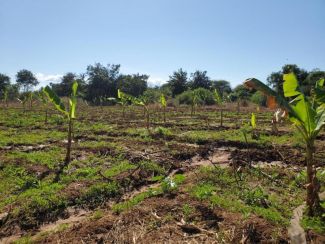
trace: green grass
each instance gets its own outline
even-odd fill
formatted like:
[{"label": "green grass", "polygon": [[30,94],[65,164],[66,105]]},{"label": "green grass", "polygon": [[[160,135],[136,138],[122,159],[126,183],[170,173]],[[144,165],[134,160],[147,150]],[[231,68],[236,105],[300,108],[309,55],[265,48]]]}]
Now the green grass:
[{"label": "green grass", "polygon": [[16,160],[18,159],[22,160],[27,164],[38,164],[47,166],[49,169],[53,169],[60,163],[64,160],[65,154],[65,148],[55,147],[50,147],[52,148],[40,151],[25,152],[17,151],[10,152],[7,157],[12,160]]},{"label": "green grass", "polygon": [[325,217],[308,217],[304,216],[301,222],[302,226],[305,230],[314,230],[316,233],[324,235],[325,233]]},{"label": "green grass", "polygon": [[118,196],[120,193],[120,186],[115,182],[109,183],[105,183],[101,182],[95,184],[91,186],[87,189],[86,188],[78,200],[77,198],[77,203],[81,205],[86,205],[92,207],[96,207],[98,206],[107,200],[114,197]]},{"label": "green grass", "polygon": [[[291,217],[294,208],[303,202],[303,189],[296,188],[291,192],[285,190],[280,186],[274,185],[269,180],[265,179],[262,180],[262,176],[258,174],[253,174],[249,171],[244,173],[243,171],[242,180],[234,181],[234,175],[231,169],[229,168],[224,169],[211,167],[201,167],[198,172],[199,173],[198,177],[199,184],[192,187],[189,190],[191,196],[201,201],[208,201],[212,207],[218,207],[233,212],[238,212],[243,214],[243,216],[248,216],[252,214],[259,216],[276,225],[283,226],[287,226]],[[283,181],[289,181],[292,176],[289,172],[288,176],[282,176],[290,178]],[[257,187],[253,186],[259,182]]]}]

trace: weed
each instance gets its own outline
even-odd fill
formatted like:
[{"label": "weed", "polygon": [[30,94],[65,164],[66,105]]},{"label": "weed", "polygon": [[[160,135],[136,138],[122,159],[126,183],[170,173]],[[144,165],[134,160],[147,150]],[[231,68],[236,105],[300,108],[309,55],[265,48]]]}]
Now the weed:
[{"label": "weed", "polygon": [[118,196],[120,193],[120,188],[118,184],[114,182],[110,183],[98,183],[88,188],[77,201],[78,204],[84,205],[84,204],[89,206],[94,207],[98,206],[107,200],[107,199]]},{"label": "weed", "polygon": [[252,190],[248,189],[246,189],[244,190],[241,195],[241,199],[247,204],[252,206],[256,206],[263,207],[267,208],[269,204],[268,201],[268,196],[263,190],[261,187],[258,187]]},{"label": "weed", "polygon": [[182,212],[184,216],[185,221],[188,222],[190,218],[190,216],[194,213],[195,209],[189,204],[184,204],[182,208]]},{"label": "weed", "polygon": [[210,198],[213,194],[213,193],[216,189],[216,187],[208,183],[202,183],[193,187],[191,194],[196,198],[200,200],[204,200]]}]

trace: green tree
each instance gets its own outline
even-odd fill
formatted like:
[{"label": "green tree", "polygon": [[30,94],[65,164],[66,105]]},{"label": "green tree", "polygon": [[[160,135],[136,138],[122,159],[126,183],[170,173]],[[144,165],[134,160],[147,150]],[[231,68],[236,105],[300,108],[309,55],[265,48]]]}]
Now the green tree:
[{"label": "green tree", "polygon": [[7,86],[8,98],[8,100],[14,100],[19,97],[19,88],[17,84],[11,84]]},{"label": "green tree", "polygon": [[167,84],[168,84],[171,90],[172,94],[173,97],[184,92],[186,90],[187,90],[188,85],[188,81],[187,72],[180,69],[178,70],[173,72],[173,73],[170,77],[169,75],[169,80]]},{"label": "green tree", "polygon": [[302,82],[301,86],[302,86],[301,88],[304,94],[310,96],[313,88],[320,79],[325,78],[325,71],[322,71],[318,69],[313,69],[315,70],[310,71],[308,75],[304,81]]},{"label": "green tree", "polygon": [[72,92],[72,85],[74,81],[77,81],[78,83],[78,92],[81,96],[85,91],[85,85],[86,87],[85,81],[83,75],[78,75],[74,73],[70,72],[68,72],[62,77],[61,82],[56,84],[52,83],[50,83],[51,89],[60,97],[69,97]]},{"label": "green tree", "polygon": [[231,101],[246,100],[248,100],[255,91],[252,91],[248,89],[248,88],[243,85],[237,85],[233,90],[230,96]]},{"label": "green tree", "polygon": [[121,75],[119,79],[117,84],[117,88],[126,93],[133,96],[137,97],[143,95],[144,91],[145,92],[148,87],[148,83],[147,83],[149,76],[144,74],[140,75],[141,74],[135,74],[131,75]]},{"label": "green tree", "polygon": [[250,101],[261,106],[264,106],[264,108],[267,104],[267,98],[262,92],[258,91],[257,91],[251,96]]},{"label": "green tree", "polygon": [[39,84],[38,80],[36,78],[32,72],[28,70],[24,69],[19,71],[18,71],[16,75],[16,83],[18,84],[19,88],[23,87],[23,92],[27,92],[33,87]]},{"label": "green tree", "polygon": [[[304,81],[307,77],[308,76],[308,72],[305,70],[300,68],[295,64],[287,64],[283,66],[280,71],[271,73],[267,78],[267,84],[273,88],[278,92],[282,94],[283,92],[283,85],[284,81],[283,80],[283,76],[284,74],[293,73],[295,74],[300,85],[303,86]],[[306,91],[307,93],[309,92],[307,91]]]},{"label": "green tree", "polygon": [[4,74],[0,73],[0,94],[2,94],[3,95],[5,91],[10,84],[10,77]]},{"label": "green tree", "polygon": [[100,104],[100,98],[117,97],[117,83],[120,77],[120,65],[107,65],[106,67],[99,63],[94,64],[96,65],[89,65],[87,68],[88,84],[87,88],[86,97],[85,95],[86,100],[90,101],[96,104]]},{"label": "green tree", "polygon": [[193,90],[199,88],[211,89],[211,85],[212,85],[210,78],[207,75],[207,71],[202,71],[198,70],[191,74],[191,80],[190,85]]},{"label": "green tree", "polygon": [[220,95],[220,96],[224,97],[226,93],[227,94],[230,94],[232,91],[230,84],[231,83],[225,80],[215,80],[217,81],[212,81],[212,88],[217,90],[217,91]]}]

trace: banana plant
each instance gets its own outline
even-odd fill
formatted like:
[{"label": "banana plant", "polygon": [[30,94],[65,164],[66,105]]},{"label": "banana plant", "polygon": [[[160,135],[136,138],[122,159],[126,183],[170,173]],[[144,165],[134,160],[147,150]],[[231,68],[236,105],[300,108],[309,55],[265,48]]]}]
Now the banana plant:
[{"label": "banana plant", "polygon": [[132,98],[131,102],[136,105],[142,106],[144,109],[144,116],[146,123],[146,127],[149,134],[150,134],[150,117],[149,106],[149,102],[147,98],[145,97],[142,97],[138,98]]},{"label": "banana plant", "polygon": [[278,105],[282,108],[287,111],[290,120],[301,135],[304,141],[306,148],[307,180],[307,195],[306,199],[307,209],[307,214],[310,216],[315,216],[321,213],[322,209],[320,205],[319,193],[320,187],[316,174],[317,174],[316,165],[314,158],[316,137],[325,125],[325,99],[324,78],[317,81],[315,86],[312,91],[312,96],[308,97],[300,91],[299,84],[296,77],[293,73],[284,74],[283,79],[284,80],[283,89],[284,94],[279,94],[255,78],[247,79],[244,84],[249,88],[253,88],[262,92],[267,96],[274,98]]},{"label": "banana plant", "polygon": [[257,126],[256,119],[256,115],[253,113],[252,112],[251,119],[251,124],[252,130],[251,135],[253,140],[254,139],[258,140],[259,138],[259,134],[256,130]]},{"label": "banana plant", "polygon": [[44,123],[47,124],[48,120],[48,112],[49,102],[47,98],[47,97],[43,91],[42,91],[38,93],[38,96],[43,105],[45,112],[45,118]]},{"label": "banana plant", "polygon": [[132,97],[129,95],[123,92],[119,89],[118,90],[118,97],[119,101],[118,103],[122,105],[122,115],[124,120],[125,116],[125,110],[127,106],[130,102],[132,102],[133,97]]},{"label": "banana plant", "polygon": [[165,124],[166,122],[166,110],[167,104],[165,96],[162,94],[161,93],[160,99],[160,103],[163,109],[163,118]]},{"label": "banana plant", "polygon": [[16,99],[23,105],[23,111],[25,114],[26,110],[26,104],[28,100],[29,97],[27,93],[24,93],[20,96],[21,97]]},{"label": "banana plant", "polygon": [[71,160],[71,147],[72,139],[73,121],[76,117],[77,92],[78,85],[77,81],[74,81],[72,85],[72,91],[71,95],[69,99],[69,109],[66,109],[63,103],[56,93],[48,86],[46,86],[43,90],[43,91],[51,102],[52,102],[56,109],[65,115],[68,120],[68,138],[66,155],[64,163],[60,166],[55,179],[54,181],[59,181],[60,174],[62,173],[64,168],[69,165],[69,164]]},{"label": "banana plant", "polygon": [[220,125],[222,128],[223,124],[223,104],[224,102],[222,97],[216,89],[215,88],[213,94],[214,100],[216,103],[216,104],[220,106]]}]

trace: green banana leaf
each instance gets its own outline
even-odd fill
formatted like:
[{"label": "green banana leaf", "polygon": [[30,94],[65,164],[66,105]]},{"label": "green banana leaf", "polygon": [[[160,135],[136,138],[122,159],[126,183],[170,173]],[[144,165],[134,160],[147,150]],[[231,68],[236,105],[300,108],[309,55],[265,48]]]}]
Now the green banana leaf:
[{"label": "green banana leaf", "polygon": [[167,103],[164,95],[162,93],[160,97],[160,102],[163,107],[166,107],[167,105]]},{"label": "green banana leaf", "polygon": [[72,87],[72,92],[70,100],[69,98],[70,108],[70,113],[69,115],[71,119],[75,119],[76,118],[75,114],[77,101],[77,94],[78,82],[76,81],[74,81]]},{"label": "green banana leaf", "polygon": [[52,89],[48,86],[47,85],[44,89],[43,87],[43,91],[47,96],[52,103],[53,103],[57,110],[58,110],[63,113],[67,116],[69,116],[69,113],[67,112],[65,107],[61,100]]}]

